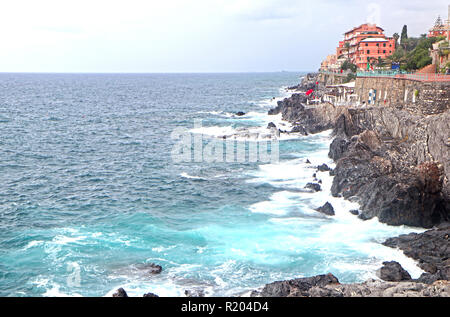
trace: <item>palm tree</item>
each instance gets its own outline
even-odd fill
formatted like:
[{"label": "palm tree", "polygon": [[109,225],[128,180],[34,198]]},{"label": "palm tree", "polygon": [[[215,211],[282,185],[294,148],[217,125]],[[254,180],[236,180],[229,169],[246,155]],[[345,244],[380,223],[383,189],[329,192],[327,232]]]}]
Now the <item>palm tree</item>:
[{"label": "palm tree", "polygon": [[393,37],[395,40],[395,48],[397,47],[399,38],[400,38],[400,35],[398,33],[394,33],[393,36]]}]

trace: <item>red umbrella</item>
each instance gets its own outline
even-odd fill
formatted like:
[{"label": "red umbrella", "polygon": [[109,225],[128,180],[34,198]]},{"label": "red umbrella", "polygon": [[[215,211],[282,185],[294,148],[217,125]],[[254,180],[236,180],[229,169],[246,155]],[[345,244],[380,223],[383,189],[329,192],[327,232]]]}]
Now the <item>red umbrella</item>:
[{"label": "red umbrella", "polygon": [[308,97],[313,91],[313,89],[311,89],[309,90],[305,93]]}]

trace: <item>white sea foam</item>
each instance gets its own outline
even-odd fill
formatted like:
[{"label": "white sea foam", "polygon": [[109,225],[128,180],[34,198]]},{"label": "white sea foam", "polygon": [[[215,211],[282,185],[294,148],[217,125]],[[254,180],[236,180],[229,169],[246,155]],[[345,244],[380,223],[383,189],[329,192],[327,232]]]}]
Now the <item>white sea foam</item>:
[{"label": "white sea foam", "polygon": [[37,246],[45,244],[44,243],[44,241],[35,240],[30,242],[23,248],[23,250],[27,250],[29,249]]},{"label": "white sea foam", "polygon": [[152,248],[152,251],[160,253],[166,251],[168,251],[174,248],[176,248],[176,245],[174,245],[166,247],[162,246]]},{"label": "white sea foam", "polygon": [[281,87],[279,90],[279,96],[260,100],[253,100],[249,101],[250,104],[254,104],[262,108],[267,108],[265,109],[276,107],[278,102],[290,97],[293,94],[297,92],[295,91],[286,89],[289,87]]},{"label": "white sea foam", "polygon": [[[250,206],[250,212],[271,214],[275,217],[268,220],[279,224],[289,232],[294,228],[299,233],[299,237],[293,236],[286,237],[285,248],[293,250],[297,249],[303,250],[316,246],[324,247],[324,252],[335,252],[343,247],[357,254],[365,254],[368,260],[364,262],[355,262],[344,257],[342,261],[334,261],[330,263],[323,263],[322,271],[344,270],[357,272],[361,279],[376,278],[375,273],[376,269],[381,267],[383,261],[395,260],[408,270],[413,278],[418,277],[423,271],[419,268],[414,260],[407,257],[400,251],[381,245],[386,238],[412,232],[422,232],[424,229],[402,226],[394,227],[379,222],[376,218],[364,222],[348,210],[359,209],[358,203],[331,196],[331,188],[333,177],[327,172],[320,172],[315,168],[323,162],[334,169],[335,165],[327,156],[329,144],[331,144],[330,131],[318,135],[308,137],[311,142],[322,143],[322,149],[308,155],[307,159],[312,163],[306,163],[306,156],[300,153],[298,158],[271,164],[260,165],[258,170],[249,174],[254,177],[247,182],[267,183],[282,190],[273,194],[269,200],[256,203]],[[321,180],[321,191],[313,193],[301,191],[308,182],[313,182],[312,173],[316,173],[317,180]],[[335,216],[329,217],[323,215],[314,210],[329,201],[335,209]],[[329,219],[320,223],[317,218]]]},{"label": "white sea foam", "polygon": [[31,284],[38,288],[43,288],[45,291],[42,296],[47,297],[79,297],[83,296],[78,293],[74,292],[72,293],[68,293],[61,291],[61,285],[58,284],[54,282],[47,278],[41,277],[39,277],[32,281],[31,280]]},{"label": "white sea foam", "polygon": [[275,115],[268,115],[267,113],[255,112],[250,112],[240,117],[241,120],[254,122],[256,126],[237,127],[232,125],[222,126],[209,126],[193,128],[189,132],[196,134],[223,139],[228,139],[242,141],[264,141],[276,139],[279,140],[286,140],[304,138],[304,136],[298,133],[282,133],[279,135],[272,130],[267,128],[267,125],[271,122],[275,124],[277,128],[283,131],[289,131],[292,129],[292,125],[288,122],[282,119],[281,114]]},{"label": "white sea foam", "polygon": [[184,172],[180,174],[181,177],[189,179],[204,180],[206,179],[202,177],[189,175],[188,173]]},{"label": "white sea foam", "polygon": [[[141,297],[145,294],[150,292],[156,294],[161,297],[185,297],[185,290],[202,290],[206,296],[212,296],[215,285],[206,283],[197,279],[187,278],[193,272],[202,271],[202,264],[188,264],[172,263],[173,267],[164,270],[162,274],[153,276],[150,281],[147,275],[143,276],[133,276],[131,277],[124,272],[124,275],[118,274],[119,275],[110,276],[110,278],[125,278],[130,281],[116,286],[104,295],[106,297],[111,297],[113,293],[115,293],[118,288],[124,288],[130,297]],[[156,259],[150,259],[153,261]]]},{"label": "white sea foam", "polygon": [[196,113],[203,114],[210,114],[216,116],[220,116],[230,118],[234,117],[238,117],[237,115],[229,112],[221,111],[200,111]]}]

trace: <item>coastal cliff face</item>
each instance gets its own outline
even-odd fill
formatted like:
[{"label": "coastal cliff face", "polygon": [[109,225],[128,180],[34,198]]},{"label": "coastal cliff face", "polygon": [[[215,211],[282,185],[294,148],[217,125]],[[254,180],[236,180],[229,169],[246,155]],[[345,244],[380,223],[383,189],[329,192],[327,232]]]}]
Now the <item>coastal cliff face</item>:
[{"label": "coastal cliff face", "polygon": [[[330,146],[329,156],[336,162],[336,168],[329,172],[334,176],[331,190],[333,195],[359,202],[360,206],[359,217],[365,220],[376,217],[382,222],[392,225],[408,225],[428,228],[439,226],[420,234],[414,233],[388,239],[383,245],[403,250],[404,254],[416,260],[425,273],[415,280],[396,262],[384,262],[378,273],[381,280],[370,280],[363,283],[341,284],[335,276],[329,274],[270,283],[260,290],[252,292],[252,296],[271,297],[398,297],[402,296],[427,297],[450,296],[450,226],[448,222],[450,218],[450,113],[446,90],[440,86],[435,96],[436,104],[422,99],[425,108],[420,108],[421,102],[413,105],[406,103],[390,106],[385,103],[367,107],[336,107],[328,103],[312,106],[306,106],[307,98],[302,92],[280,102],[269,113],[275,114],[281,113],[284,120],[292,121],[295,132],[314,133],[333,128],[334,139]],[[315,80],[313,74],[304,78],[304,85],[309,88]],[[324,83],[315,86],[317,97],[325,93]],[[302,83],[295,89],[305,91]],[[415,89],[431,87],[416,85]],[[358,87],[363,91],[364,82]],[[380,81],[384,86],[386,81]]]},{"label": "coastal cliff face", "polygon": [[[361,107],[335,107],[328,103],[310,106],[306,105],[307,96],[299,92],[279,103],[277,107],[268,113],[274,114],[281,113],[283,118],[293,123],[297,132],[314,133],[333,128],[335,138],[331,145],[329,155],[336,163],[336,168],[331,172],[334,177],[331,194],[360,202],[361,208],[360,218],[365,219],[378,217],[380,221],[392,225],[406,225],[430,228],[436,224],[449,220],[450,200],[450,110],[445,110],[433,115],[426,115],[409,112],[407,107],[398,108],[385,106]],[[305,86],[310,87],[315,78],[310,75],[304,79]],[[318,84],[316,95],[324,94],[323,85]],[[296,88],[302,90],[302,84]]]},{"label": "coastal cliff face", "polygon": [[390,108],[375,107],[368,109],[348,109],[348,114],[338,116],[334,129],[336,137],[330,148],[330,155],[336,162],[336,168],[333,172],[334,176],[332,194],[350,199],[354,197],[361,205],[361,218],[368,219],[377,216],[380,221],[393,225],[408,225],[428,228],[449,219],[449,210],[450,148],[447,140],[449,131],[450,113],[446,112],[435,116],[423,116],[411,114],[406,111]]}]

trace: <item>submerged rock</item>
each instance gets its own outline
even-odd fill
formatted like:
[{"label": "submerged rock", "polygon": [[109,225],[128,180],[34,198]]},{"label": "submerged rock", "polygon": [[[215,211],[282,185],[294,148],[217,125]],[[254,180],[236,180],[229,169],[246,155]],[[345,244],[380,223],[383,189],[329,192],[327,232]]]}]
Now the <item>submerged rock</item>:
[{"label": "submerged rock", "polygon": [[154,263],[146,263],[141,266],[141,269],[146,271],[151,274],[160,274],[162,271],[162,266],[158,265]]},{"label": "submerged rock", "polygon": [[306,189],[310,189],[316,192],[321,191],[321,186],[319,184],[315,183],[307,183],[305,186]]},{"label": "submerged rock", "polygon": [[389,261],[391,262],[383,262],[383,267],[380,268],[377,272],[378,277],[383,280],[388,281],[398,282],[401,281],[411,280],[411,277],[409,273],[405,270],[403,268],[399,263],[394,261]]},{"label": "submerged rock", "polygon": [[185,290],[185,293],[186,297],[205,297],[205,294],[203,290]]},{"label": "submerged rock", "polygon": [[147,293],[142,296],[144,297],[150,297],[154,298],[159,297],[159,296],[153,293]]},{"label": "submerged rock", "polygon": [[113,297],[128,297],[127,293],[126,292],[123,288],[119,288],[112,296]]},{"label": "submerged rock", "polygon": [[323,206],[316,209],[315,210],[322,213],[330,216],[334,216],[335,214],[335,212],[333,206],[328,202],[326,202]]},{"label": "submerged rock", "polygon": [[350,213],[354,215],[359,215],[359,210],[353,209],[354,210],[349,210]]},{"label": "submerged rock", "polygon": [[244,116],[245,114],[245,113],[240,111],[240,112],[235,113],[236,116]]}]

